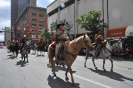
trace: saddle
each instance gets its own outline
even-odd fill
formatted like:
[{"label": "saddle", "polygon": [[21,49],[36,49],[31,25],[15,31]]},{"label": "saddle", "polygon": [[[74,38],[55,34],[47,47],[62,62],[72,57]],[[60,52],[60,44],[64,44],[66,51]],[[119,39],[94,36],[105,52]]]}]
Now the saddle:
[{"label": "saddle", "polygon": [[64,49],[64,44],[62,44],[59,49],[57,56],[58,60],[63,61],[64,61],[64,51],[65,47]]}]

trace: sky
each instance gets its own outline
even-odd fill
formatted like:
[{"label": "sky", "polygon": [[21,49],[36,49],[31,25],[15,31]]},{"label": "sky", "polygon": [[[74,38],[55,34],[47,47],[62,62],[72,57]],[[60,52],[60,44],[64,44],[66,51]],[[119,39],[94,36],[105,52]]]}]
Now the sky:
[{"label": "sky", "polygon": [[[1,29],[6,27],[4,26],[9,27],[10,27],[11,23],[11,10],[10,12],[11,8],[11,2],[10,1],[12,0],[0,0],[0,30],[3,30]],[[37,0],[37,5],[38,7],[42,7],[46,8],[50,3],[54,1],[55,0]],[[4,39],[4,33],[0,33],[0,41],[3,41]]]}]

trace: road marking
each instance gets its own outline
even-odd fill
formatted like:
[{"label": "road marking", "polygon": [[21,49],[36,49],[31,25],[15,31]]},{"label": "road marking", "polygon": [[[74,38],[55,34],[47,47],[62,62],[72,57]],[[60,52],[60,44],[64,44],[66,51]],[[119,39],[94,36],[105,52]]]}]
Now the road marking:
[{"label": "road marking", "polygon": [[112,87],[99,83],[85,78],[81,77],[77,75],[73,75],[76,77],[84,80],[90,82],[101,86],[107,88],[112,88]]}]

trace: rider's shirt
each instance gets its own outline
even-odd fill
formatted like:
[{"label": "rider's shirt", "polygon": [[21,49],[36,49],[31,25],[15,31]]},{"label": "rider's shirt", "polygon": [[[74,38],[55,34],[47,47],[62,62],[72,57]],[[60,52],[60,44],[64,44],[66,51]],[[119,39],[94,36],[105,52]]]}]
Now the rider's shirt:
[{"label": "rider's shirt", "polygon": [[26,39],[22,39],[21,43],[24,44],[25,44],[27,40]]},{"label": "rider's shirt", "polygon": [[[61,32],[59,28],[56,33],[54,35],[55,38],[57,34],[58,35],[58,39],[65,39],[69,40],[69,38],[65,30],[64,29],[64,33],[62,30]],[[63,41],[58,41],[61,42]]]}]

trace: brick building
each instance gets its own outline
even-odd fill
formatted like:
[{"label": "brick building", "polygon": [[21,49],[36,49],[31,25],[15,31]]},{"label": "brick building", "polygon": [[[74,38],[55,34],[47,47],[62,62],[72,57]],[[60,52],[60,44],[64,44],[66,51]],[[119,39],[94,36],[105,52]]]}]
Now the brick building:
[{"label": "brick building", "polygon": [[[11,27],[13,31],[15,28],[15,23],[18,18],[26,7],[27,5],[36,6],[36,0],[11,0]],[[14,36],[13,37],[14,33],[11,33],[12,37],[11,35],[12,39]]]},{"label": "brick building", "polygon": [[38,41],[40,33],[40,32],[43,28],[47,28],[47,19],[46,8],[45,8],[30,6],[31,5],[27,6],[16,22],[15,24],[16,28],[15,31],[16,35],[15,33],[17,39],[20,40],[22,39],[23,35],[27,35],[26,36],[29,41]]}]

